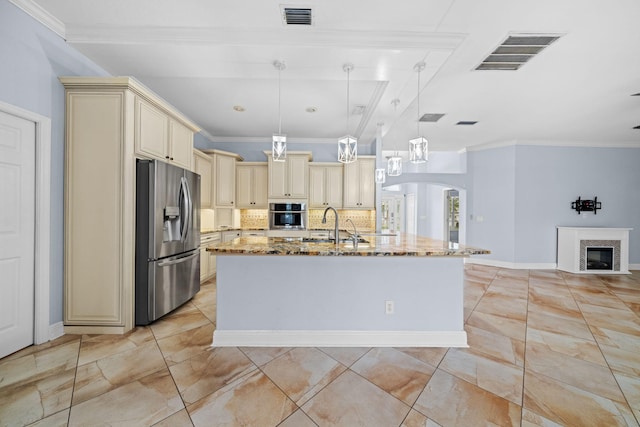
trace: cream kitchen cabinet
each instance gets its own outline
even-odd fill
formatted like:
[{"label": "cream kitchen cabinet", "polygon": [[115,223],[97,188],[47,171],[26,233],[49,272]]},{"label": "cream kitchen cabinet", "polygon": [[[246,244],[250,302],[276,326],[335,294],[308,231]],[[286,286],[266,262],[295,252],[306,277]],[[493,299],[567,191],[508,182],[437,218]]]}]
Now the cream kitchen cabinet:
[{"label": "cream kitchen cabinet", "polygon": [[193,150],[193,161],[194,171],[201,176],[201,189],[200,187],[201,195],[200,200],[202,209],[210,208],[213,206],[212,201],[212,187],[213,181],[212,177],[213,169],[212,158],[208,155],[198,150]]},{"label": "cream kitchen cabinet", "polygon": [[375,181],[374,177],[375,167],[375,156],[359,156],[357,162],[349,163],[344,165],[343,186],[343,209],[375,209]]},{"label": "cream kitchen cabinet", "polygon": [[[171,121],[176,121],[192,134],[200,129],[165,102],[133,79],[125,77],[60,77],[65,89],[66,113],[65,131],[64,270],[64,312],[63,317],[65,333],[91,334],[96,333],[124,333],[134,328],[135,266],[135,190],[136,156],[159,158],[140,150],[138,144],[142,135],[148,149],[153,135],[160,139],[169,138]],[[186,166],[190,166],[192,153],[190,148]]]},{"label": "cream kitchen cabinet", "polygon": [[216,258],[215,253],[206,251],[207,246],[220,242],[221,238],[220,233],[216,232],[214,233],[203,234],[201,237],[200,260],[200,281],[201,283],[213,277],[216,273]]},{"label": "cream kitchen cabinet", "polygon": [[204,153],[210,155],[213,160],[213,206],[216,208],[235,208],[236,184],[236,161],[242,160],[242,157],[234,153],[217,150],[203,150]]},{"label": "cream kitchen cabinet", "polygon": [[240,162],[236,164],[236,208],[255,209],[268,209],[267,195],[268,187],[268,164],[265,162]]},{"label": "cream kitchen cabinet", "polygon": [[243,230],[242,233],[242,237],[263,237],[267,236],[267,231],[265,230]]},{"label": "cream kitchen cabinet", "polygon": [[311,152],[288,152],[285,162],[274,162],[272,158],[271,153],[267,151],[268,163],[268,199],[307,199],[308,195],[308,190],[309,174],[308,165],[311,158]]},{"label": "cream kitchen cabinet", "polygon": [[325,208],[329,206],[336,208],[342,208],[343,204],[343,167],[341,163],[309,163],[309,208]]},{"label": "cream kitchen cabinet", "polygon": [[223,231],[221,234],[222,242],[228,242],[242,236],[242,231],[240,230],[230,230],[226,231]]},{"label": "cream kitchen cabinet", "polygon": [[191,170],[192,166],[193,138],[193,131],[172,117],[164,110],[142,96],[136,96],[135,105],[135,143],[137,155],[158,159]]}]

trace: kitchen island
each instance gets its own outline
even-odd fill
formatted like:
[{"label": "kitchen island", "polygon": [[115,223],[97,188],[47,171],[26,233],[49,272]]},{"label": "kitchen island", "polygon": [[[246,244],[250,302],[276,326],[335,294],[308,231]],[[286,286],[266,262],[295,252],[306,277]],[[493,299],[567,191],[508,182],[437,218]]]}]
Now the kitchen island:
[{"label": "kitchen island", "polygon": [[217,254],[217,306],[216,329],[213,336],[213,346],[349,346],[467,347],[467,340],[463,325],[464,258],[472,255],[489,254],[488,250],[464,246],[412,235],[403,234],[395,236],[366,236],[355,246],[350,240],[336,244],[320,240],[283,239],[263,237],[244,237],[210,246],[206,250]]}]

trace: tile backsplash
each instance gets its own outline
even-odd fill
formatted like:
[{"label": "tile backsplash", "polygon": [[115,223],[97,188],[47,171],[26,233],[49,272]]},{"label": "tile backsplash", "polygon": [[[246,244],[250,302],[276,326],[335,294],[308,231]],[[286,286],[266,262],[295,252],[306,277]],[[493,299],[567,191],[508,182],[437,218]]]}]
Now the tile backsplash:
[{"label": "tile backsplash", "polygon": [[[376,226],[376,210],[343,210],[339,209],[340,229],[351,230],[351,225],[346,223],[346,219],[351,219],[355,224],[359,231],[374,231]],[[240,209],[240,227],[250,229],[268,229],[268,210],[264,209]],[[322,217],[325,209],[310,209],[308,213],[308,229],[333,229],[333,212],[328,213],[328,220],[326,224],[322,224]]]}]

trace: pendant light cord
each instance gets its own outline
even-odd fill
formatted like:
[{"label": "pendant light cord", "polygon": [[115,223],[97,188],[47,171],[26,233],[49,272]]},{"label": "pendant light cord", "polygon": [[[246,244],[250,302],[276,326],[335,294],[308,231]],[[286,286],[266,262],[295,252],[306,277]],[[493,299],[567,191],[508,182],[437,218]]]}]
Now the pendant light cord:
[{"label": "pendant light cord", "polygon": [[278,102],[279,122],[279,128],[278,132],[280,136],[282,134],[281,129],[282,120],[281,115],[281,76],[282,66],[281,64],[278,68]]},{"label": "pendant light cord", "polygon": [[346,130],[346,134],[349,135],[349,97],[350,93],[349,89],[350,85],[350,67],[347,67],[347,97],[346,110],[347,114],[346,123],[347,123]]}]

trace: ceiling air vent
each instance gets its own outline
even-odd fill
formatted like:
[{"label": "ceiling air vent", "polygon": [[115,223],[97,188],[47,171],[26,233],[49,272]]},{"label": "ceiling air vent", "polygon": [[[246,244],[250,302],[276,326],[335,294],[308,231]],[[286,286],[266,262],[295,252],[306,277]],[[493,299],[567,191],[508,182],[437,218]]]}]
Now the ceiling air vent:
[{"label": "ceiling air vent", "polygon": [[456,123],[456,125],[469,126],[475,125],[478,122],[476,121],[460,121]]},{"label": "ceiling air vent", "polygon": [[436,122],[444,116],[446,114],[436,113],[427,113],[423,115],[422,115],[419,121],[422,122]]},{"label": "ceiling air vent", "polygon": [[286,25],[312,25],[312,9],[308,8],[304,8],[282,7],[282,13],[283,23]]},{"label": "ceiling air vent", "polygon": [[640,125],[638,126],[633,127],[633,129],[637,129],[640,130]]},{"label": "ceiling air vent", "polygon": [[516,70],[518,69],[541,51],[559,38],[559,36],[551,35],[515,35],[507,37],[490,55],[489,54],[475,70]]}]

